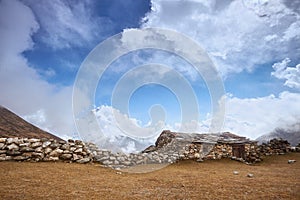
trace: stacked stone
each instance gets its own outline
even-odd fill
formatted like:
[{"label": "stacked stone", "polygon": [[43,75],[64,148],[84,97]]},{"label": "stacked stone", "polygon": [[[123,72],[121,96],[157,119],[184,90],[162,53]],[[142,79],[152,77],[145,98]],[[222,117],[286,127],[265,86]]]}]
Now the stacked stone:
[{"label": "stacked stone", "polygon": [[263,143],[263,144],[259,146],[259,150],[262,155],[266,155],[266,156],[275,154],[279,155],[284,154],[288,152],[289,152],[291,147],[289,142],[286,140],[274,138],[267,143]]},{"label": "stacked stone", "polygon": [[212,149],[209,154],[208,154],[203,158],[206,159],[216,159],[227,158],[231,158],[232,156],[232,146],[230,144],[224,143],[217,143]]},{"label": "stacked stone", "polygon": [[146,153],[132,153],[128,154],[120,153],[114,153],[108,150],[98,149],[96,145],[90,143],[87,145],[91,152],[92,152],[94,159],[95,162],[99,162],[105,166],[117,169],[118,168],[125,168],[131,166],[145,164],[155,164],[168,163],[172,163],[179,159],[179,154],[175,151],[173,151],[164,147],[155,151]]},{"label": "stacked stone", "polygon": [[13,160],[18,161],[58,161],[60,160],[69,162],[86,163],[92,161],[92,155],[83,142],[78,140],[68,140],[68,142],[62,140],[58,141],[53,139],[45,139],[47,138],[40,139],[30,138],[32,139],[24,138],[0,138],[0,161],[9,161]]},{"label": "stacked stone", "polygon": [[261,162],[262,160],[261,154],[258,147],[257,143],[252,143],[250,144],[246,144],[245,147],[246,156],[245,157],[245,162],[250,163],[254,163]]},{"label": "stacked stone", "polygon": [[198,159],[203,157],[202,152],[202,144],[196,143],[192,143],[190,144],[185,146],[185,150],[183,155],[182,158],[183,159]]}]

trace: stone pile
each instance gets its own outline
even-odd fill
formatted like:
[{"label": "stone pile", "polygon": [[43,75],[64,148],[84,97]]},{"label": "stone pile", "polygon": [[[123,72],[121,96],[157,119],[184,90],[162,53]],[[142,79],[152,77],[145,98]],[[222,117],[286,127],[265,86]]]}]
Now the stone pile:
[{"label": "stone pile", "polygon": [[136,153],[125,154],[123,153],[114,153],[108,150],[99,149],[95,144],[91,143],[87,143],[87,146],[90,150],[93,156],[95,162],[98,162],[108,167],[115,168],[115,169],[128,167],[131,166],[145,164],[153,164],[172,163],[176,162],[179,158],[180,156],[178,152],[170,150],[162,149],[160,149],[156,151],[145,153],[146,152]]},{"label": "stone pile", "polygon": [[286,140],[274,138],[267,143],[262,143],[264,144],[259,145],[258,150],[262,155],[266,155],[266,156],[275,154],[278,155],[284,154],[290,151],[291,147],[289,142]]},{"label": "stone pile", "polygon": [[246,144],[245,147],[245,151],[246,153],[244,161],[248,163],[255,163],[260,162],[264,159],[262,159],[262,155],[259,149],[259,145],[258,147],[257,143],[253,143],[249,144]]},{"label": "stone pile", "polygon": [[40,139],[30,138],[32,139],[24,138],[0,138],[0,161],[12,161],[10,160],[19,161],[58,161],[60,160],[68,162],[87,163],[92,161],[93,159],[92,155],[83,142],[78,140],[68,140],[68,142],[62,140],[58,141],[53,139]]}]

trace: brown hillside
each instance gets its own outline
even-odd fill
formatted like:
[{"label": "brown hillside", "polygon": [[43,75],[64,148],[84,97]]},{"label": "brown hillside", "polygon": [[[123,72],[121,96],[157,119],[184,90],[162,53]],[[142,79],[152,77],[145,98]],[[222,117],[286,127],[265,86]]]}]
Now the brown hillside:
[{"label": "brown hillside", "polygon": [[8,137],[39,138],[47,138],[51,139],[62,140],[62,139],[45,131],[44,131],[37,127],[31,124],[12,112],[2,106],[0,106],[0,137]]}]

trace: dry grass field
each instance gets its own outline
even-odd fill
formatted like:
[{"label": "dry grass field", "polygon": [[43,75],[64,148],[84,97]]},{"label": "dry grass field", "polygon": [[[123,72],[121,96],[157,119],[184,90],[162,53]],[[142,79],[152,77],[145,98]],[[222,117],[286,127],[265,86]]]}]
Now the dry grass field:
[{"label": "dry grass field", "polygon": [[[207,161],[200,163],[188,161],[173,164],[159,170],[148,173],[141,173],[137,174],[122,172],[118,172],[114,170],[102,167],[97,164],[72,164],[59,162],[57,163],[40,163],[0,162],[1,185],[0,186],[0,199],[300,199],[300,153],[292,153],[285,155],[268,157],[261,163],[253,166],[249,166],[238,162],[229,160]],[[294,159],[299,161],[293,164],[287,164],[288,159]],[[248,172],[255,175],[251,178],[247,177]],[[234,175],[232,171],[239,171],[239,175]]]}]

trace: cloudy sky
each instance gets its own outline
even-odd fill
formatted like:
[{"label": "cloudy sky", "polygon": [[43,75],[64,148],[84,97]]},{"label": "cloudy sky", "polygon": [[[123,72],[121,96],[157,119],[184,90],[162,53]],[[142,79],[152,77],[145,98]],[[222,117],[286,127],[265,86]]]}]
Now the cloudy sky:
[{"label": "cloudy sky", "polygon": [[[73,101],[72,96],[73,86],[83,61],[95,47],[116,34],[120,34],[124,40],[129,30],[143,29],[155,27],[175,31],[196,42],[209,56],[221,78],[224,85],[225,115],[223,131],[229,131],[255,139],[259,136],[270,132],[278,127],[285,128],[300,121],[300,2],[287,0],[150,0],[102,0],[98,1],[88,0],[0,0],[0,104],[8,108],[34,124],[59,136],[72,137],[77,131],[74,121],[72,106]],[[124,134],[116,124],[115,116],[121,116],[122,121],[132,123],[143,128],[154,122],[159,125],[157,130],[166,129],[204,132],[209,130],[213,109],[209,87],[206,80],[188,63],[176,54],[159,50],[142,49],[121,56],[113,62],[102,75],[98,83],[93,104],[101,130],[112,135]],[[138,80],[144,80],[130,94],[126,94],[125,86],[118,89],[118,84],[125,79],[128,85]],[[113,97],[116,92],[119,100],[128,95],[126,111],[113,105]],[[179,80],[184,80],[188,87],[179,92],[171,86],[183,85]],[[194,94],[188,107],[182,97]],[[192,116],[189,121],[182,121],[183,112]],[[144,68],[140,67],[152,63],[160,65]],[[132,42],[141,42],[137,36]],[[189,129],[196,125],[197,129]]]}]

